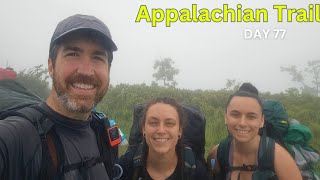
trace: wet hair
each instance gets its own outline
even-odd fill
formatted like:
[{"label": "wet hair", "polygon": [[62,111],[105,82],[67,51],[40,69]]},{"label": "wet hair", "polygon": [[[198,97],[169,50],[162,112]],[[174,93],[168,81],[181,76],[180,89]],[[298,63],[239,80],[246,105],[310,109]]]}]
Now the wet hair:
[{"label": "wet hair", "polygon": [[261,109],[263,115],[263,106],[262,101],[259,96],[259,92],[258,92],[257,88],[250,83],[243,83],[237,91],[229,96],[228,101],[227,99],[226,109],[225,109],[227,113],[227,109],[230,103],[233,98],[233,97],[237,96],[242,97],[248,97],[256,99]]},{"label": "wet hair", "polygon": [[250,83],[243,83],[239,88],[240,91],[245,91],[250,92],[258,96],[259,94],[259,93],[256,87],[254,86]]},{"label": "wet hair", "polygon": [[94,31],[88,30],[80,30],[66,35],[57,40],[52,46],[49,51],[49,57],[52,61],[53,65],[55,65],[56,60],[59,48],[64,46],[71,41],[77,39],[83,38],[87,40],[101,44],[105,49],[107,51],[108,59],[108,63],[110,68],[113,59],[113,55],[112,51],[108,50],[110,49],[104,45],[103,36],[100,34]]},{"label": "wet hair", "polygon": [[[183,108],[175,99],[168,97],[160,97],[153,99],[148,102],[147,102],[142,114],[142,118],[140,122],[140,125],[141,131],[144,126],[146,120],[146,116],[147,112],[151,106],[157,104],[157,103],[161,103],[169,105],[175,108],[177,112],[179,119],[179,123],[181,130],[182,130],[185,125],[185,117],[184,113]],[[178,165],[179,167],[183,167],[183,147],[182,138],[179,138],[175,148],[178,158]],[[146,162],[148,151],[148,146],[146,142],[145,138],[143,138],[143,153],[144,151],[143,162],[145,167],[144,170],[144,175],[146,175]]]}]

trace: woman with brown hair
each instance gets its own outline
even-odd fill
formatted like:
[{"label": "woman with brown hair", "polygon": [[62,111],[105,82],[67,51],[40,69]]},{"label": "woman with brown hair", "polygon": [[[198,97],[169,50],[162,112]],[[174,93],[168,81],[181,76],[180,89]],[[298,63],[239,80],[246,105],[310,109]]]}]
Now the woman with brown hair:
[{"label": "woman with brown hair", "polygon": [[183,146],[182,137],[185,118],[184,117],[184,112],[182,106],[172,98],[164,97],[162,98],[157,98],[152,100],[147,103],[143,111],[142,118],[140,122],[140,126],[143,136],[143,141],[134,153],[128,152],[120,158],[119,164],[123,169],[123,174],[121,179],[146,180],[174,180],[209,179],[209,173],[206,167],[199,165],[197,160],[190,168],[186,166],[186,162],[187,153],[189,153],[193,156],[191,148]]}]

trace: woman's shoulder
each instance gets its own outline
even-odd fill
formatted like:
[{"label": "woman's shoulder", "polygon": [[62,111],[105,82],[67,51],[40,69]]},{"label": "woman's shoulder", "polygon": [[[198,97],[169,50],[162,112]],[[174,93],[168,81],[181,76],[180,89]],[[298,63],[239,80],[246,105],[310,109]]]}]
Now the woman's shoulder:
[{"label": "woman's shoulder", "polygon": [[274,162],[275,171],[279,180],[284,179],[295,179],[299,180],[302,179],[301,176],[301,174],[295,161],[293,158],[286,149],[279,144],[277,143],[275,143],[275,147]]},{"label": "woman's shoulder", "polygon": [[211,158],[215,158],[216,159],[217,152],[219,147],[219,144],[218,144],[214,146],[210,151],[208,155],[208,159],[210,156]]},{"label": "woman's shoulder", "polygon": [[231,137],[228,137],[224,139],[218,144],[214,145],[214,146],[210,151],[208,154],[207,158],[207,162],[211,161],[211,159],[220,159],[217,157],[222,155],[221,154],[225,155],[228,154],[230,146],[232,139]]},{"label": "woman's shoulder", "polygon": [[293,159],[289,152],[282,146],[280,144],[276,143],[275,144],[275,159],[280,158],[280,159],[283,158],[288,159],[286,158],[290,159]]},{"label": "woman's shoulder", "polygon": [[274,152],[275,166],[277,162],[281,164],[284,163],[286,163],[282,161],[284,161],[289,162],[295,165],[296,165],[296,164],[293,158],[290,154],[284,147],[277,143],[275,143],[275,154]]}]

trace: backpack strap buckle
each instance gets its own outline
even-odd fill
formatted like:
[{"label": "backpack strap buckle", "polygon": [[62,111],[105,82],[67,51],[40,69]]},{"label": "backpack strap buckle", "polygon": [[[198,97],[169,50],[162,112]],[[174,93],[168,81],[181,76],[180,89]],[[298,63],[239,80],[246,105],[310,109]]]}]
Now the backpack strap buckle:
[{"label": "backpack strap buckle", "polygon": [[228,167],[228,170],[231,171],[237,171],[235,170],[244,171],[255,171],[259,168],[255,165],[247,165],[243,164],[242,166],[232,166]]}]

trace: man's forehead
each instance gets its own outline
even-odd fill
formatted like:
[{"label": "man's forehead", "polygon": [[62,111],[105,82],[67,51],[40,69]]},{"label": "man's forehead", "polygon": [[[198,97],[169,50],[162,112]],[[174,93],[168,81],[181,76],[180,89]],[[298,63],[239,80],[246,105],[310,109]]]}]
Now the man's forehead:
[{"label": "man's forehead", "polygon": [[[102,45],[104,44],[99,43],[89,39],[74,39],[67,42],[64,42],[61,47],[63,51],[64,50],[84,50],[85,47],[90,47],[96,51],[100,51],[106,53],[107,53],[107,49]],[[85,46],[83,45],[88,44]]]}]

